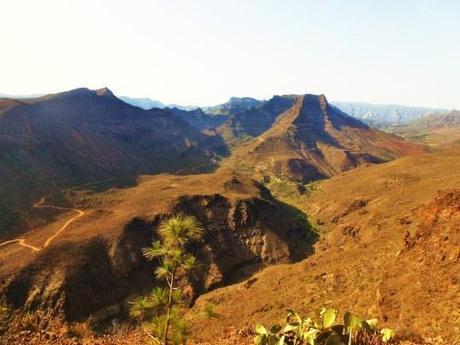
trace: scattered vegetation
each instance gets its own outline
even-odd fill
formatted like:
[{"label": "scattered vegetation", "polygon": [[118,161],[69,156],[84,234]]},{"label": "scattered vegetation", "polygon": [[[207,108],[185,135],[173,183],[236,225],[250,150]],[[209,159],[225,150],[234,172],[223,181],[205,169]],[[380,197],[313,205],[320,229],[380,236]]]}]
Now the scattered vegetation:
[{"label": "scattered vegetation", "polygon": [[0,233],[5,231],[15,225],[16,225],[22,221],[25,216],[25,215],[18,211],[13,209],[11,206],[4,202],[0,200]]},{"label": "scattered vegetation", "polygon": [[205,315],[208,319],[215,318],[217,315],[215,311],[215,305],[210,303],[209,303],[204,306],[204,311],[203,311]]},{"label": "scattered vegetation", "polygon": [[365,320],[347,311],[343,317],[343,324],[337,323],[337,319],[338,311],[333,308],[323,308],[318,312],[317,322],[309,317],[302,318],[298,313],[293,310],[288,310],[284,325],[274,325],[269,329],[259,323],[255,329],[256,335],[254,341],[254,345],[359,345],[379,345],[389,343],[394,337],[394,330],[387,328],[377,329],[377,319]]},{"label": "scattered vegetation", "polygon": [[317,236],[321,235],[320,229],[314,226],[313,223],[305,213],[301,211],[303,201],[308,197],[310,193],[314,191],[318,188],[316,183],[304,184],[285,178],[273,176],[270,176],[265,184],[275,198],[283,202],[286,207],[286,211],[290,218],[295,218],[302,222],[305,226],[308,229]]},{"label": "scattered vegetation", "polygon": [[131,303],[130,313],[132,317],[138,319],[145,333],[157,344],[185,344],[188,332],[186,323],[182,316],[182,286],[180,278],[197,267],[196,257],[185,252],[185,246],[190,242],[201,238],[203,231],[197,220],[191,216],[178,215],[164,221],[160,225],[158,233],[160,240],[153,242],[152,246],[144,249],[144,255],[148,261],[158,260],[159,265],[155,271],[155,277],[159,280],[165,282],[165,287],[155,287],[150,295],[138,298]]},{"label": "scattered vegetation", "polygon": [[234,166],[237,171],[246,172],[250,172],[250,173],[254,172],[255,168],[253,165],[245,161],[240,159],[235,162]]},{"label": "scattered vegetation", "polygon": [[300,202],[310,196],[311,193],[318,190],[318,181],[313,182],[306,184],[301,183],[290,179],[285,177],[275,176],[269,176],[265,183],[275,197],[286,202],[295,204]]}]

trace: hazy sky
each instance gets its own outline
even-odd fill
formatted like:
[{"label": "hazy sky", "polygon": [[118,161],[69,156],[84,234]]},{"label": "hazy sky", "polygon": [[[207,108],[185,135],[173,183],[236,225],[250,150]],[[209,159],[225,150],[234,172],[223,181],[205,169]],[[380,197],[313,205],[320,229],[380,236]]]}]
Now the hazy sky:
[{"label": "hazy sky", "polygon": [[361,0],[314,1],[304,0],[228,0],[164,0],[0,0],[0,43],[0,93],[19,94],[54,92],[84,86],[91,88],[109,86],[117,95],[145,96],[171,103],[204,105],[223,102],[231,96],[248,96],[266,98],[274,94],[297,93],[324,93],[330,99],[460,108],[460,0],[454,0]]}]

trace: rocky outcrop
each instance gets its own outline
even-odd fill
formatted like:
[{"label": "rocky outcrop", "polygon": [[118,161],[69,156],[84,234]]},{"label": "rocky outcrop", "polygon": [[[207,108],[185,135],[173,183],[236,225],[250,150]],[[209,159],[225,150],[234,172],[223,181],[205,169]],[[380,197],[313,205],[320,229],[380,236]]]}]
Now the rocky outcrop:
[{"label": "rocky outcrop", "polygon": [[173,214],[183,213],[195,216],[204,227],[205,233],[201,241],[190,245],[188,250],[196,254],[204,268],[192,278],[183,277],[189,283],[185,293],[192,301],[202,293],[242,279],[264,266],[284,262],[292,262],[305,258],[311,251],[316,237],[308,223],[299,211],[273,198],[268,190],[256,182],[243,180],[233,176],[223,184],[227,192],[205,195],[183,195],[174,202],[168,212],[153,215],[148,218],[133,218],[119,233],[115,240],[98,237],[76,243],[63,241],[42,251],[27,265],[2,278],[0,285],[0,297],[13,309],[24,312],[39,309],[51,311],[69,321],[83,320],[92,315],[103,317],[122,309],[127,297],[149,292],[154,284],[153,272],[155,263],[146,263],[141,250],[150,245],[156,238],[156,231],[161,221]]},{"label": "rocky outcrop", "polygon": [[206,230],[202,247],[198,249],[200,261],[206,264],[208,268],[202,278],[201,286],[197,288],[201,292],[231,283],[246,277],[263,266],[283,262],[291,262],[299,260],[305,257],[310,253],[315,237],[311,231],[308,224],[295,215],[292,208],[275,200],[266,200],[259,198],[240,199],[231,201],[219,194],[207,196],[195,196],[182,198],[176,206],[173,211],[194,215],[204,226]]},{"label": "rocky outcrop", "polygon": [[[273,109],[270,116],[263,116],[264,123],[258,123],[257,114],[241,116],[239,123],[232,132],[237,137],[242,135],[259,136],[237,148],[234,153],[235,161],[239,163],[244,162],[247,166],[251,166],[258,175],[267,176],[274,175],[287,177],[305,182],[330,177],[359,166],[384,162],[408,154],[424,152],[426,148],[420,145],[409,143],[398,137],[373,129],[330,105],[324,95],[308,95],[284,96],[278,97],[285,102],[271,100],[267,105],[271,102],[279,105]],[[259,132],[249,131],[254,127]],[[243,123],[243,118],[247,120],[247,124]],[[257,110],[262,111],[266,105]],[[243,134],[237,135],[237,130]]]}]

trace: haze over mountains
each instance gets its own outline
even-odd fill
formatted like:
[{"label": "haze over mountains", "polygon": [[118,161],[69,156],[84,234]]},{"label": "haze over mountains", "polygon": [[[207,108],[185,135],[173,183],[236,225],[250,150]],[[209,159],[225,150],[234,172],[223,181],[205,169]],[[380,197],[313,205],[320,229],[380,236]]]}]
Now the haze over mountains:
[{"label": "haze over mountains", "polygon": [[77,89],[71,91],[30,99],[13,100],[9,99],[0,99],[0,164],[0,191],[3,207],[13,206],[17,203],[22,206],[30,205],[31,201],[44,192],[72,184],[74,185],[98,180],[135,174],[194,170],[198,171],[208,169],[214,165],[215,155],[225,155],[227,150],[223,141],[218,137],[204,135],[179,118],[172,115],[169,111],[160,109],[144,110],[130,105],[118,99],[107,89],[94,90]]},{"label": "haze over mountains", "polygon": [[[268,176],[284,176],[306,182],[332,176],[361,165],[384,162],[404,155],[423,152],[424,148],[419,145],[405,142],[401,138],[371,128],[330,105],[324,95],[304,95],[275,97],[266,104],[271,104],[267,112],[273,116],[268,116],[258,108],[254,112],[248,111],[232,118],[230,127],[232,131],[231,135],[238,138],[250,136],[257,138],[236,149],[233,155],[236,164],[242,164],[253,167],[260,174]],[[224,139],[229,135],[224,127]],[[251,121],[253,118],[265,120]]]},{"label": "haze over mountains", "polygon": [[[384,128],[389,126],[405,124],[411,121],[424,116],[432,114],[441,114],[449,112],[449,109],[414,106],[409,106],[393,104],[378,104],[363,102],[337,101],[330,101],[330,103],[349,115],[359,119],[369,125]],[[174,108],[187,111],[200,110],[204,113],[214,116],[219,115],[229,116],[238,112],[242,112],[251,108],[260,106],[267,101],[248,97],[231,97],[227,102],[212,106],[203,106],[172,104],[166,104],[158,100],[147,97],[139,97],[119,96],[120,99],[127,103],[146,110],[154,108]],[[43,96],[43,94],[27,95],[9,95],[0,93],[0,98],[34,98]]]},{"label": "haze over mountains", "polygon": [[[448,109],[398,105],[394,104],[377,104],[361,102],[331,101],[330,103],[349,115],[359,119],[370,125],[382,127],[386,127],[392,125],[404,124],[427,114],[439,114],[448,112]],[[241,112],[250,108],[262,105],[267,100],[259,100],[248,97],[231,97],[227,102],[219,105],[201,107],[205,113],[213,115],[229,115],[237,111]],[[199,108],[195,106],[166,105],[159,101],[153,100],[149,98],[141,98],[119,97],[128,103],[147,109],[154,107],[164,108],[167,107],[174,107],[185,110],[191,110]]]},{"label": "haze over mountains", "polygon": [[[3,148],[0,153],[1,181],[0,193],[2,197],[4,214],[10,214],[7,204],[17,206],[13,201],[18,200],[20,206],[25,207],[38,195],[50,188],[56,188],[126,175],[166,172],[196,172],[213,168],[217,157],[228,155],[229,149],[267,132],[251,146],[244,159],[237,155],[237,161],[256,166],[259,174],[261,166],[273,173],[299,178],[304,181],[326,177],[362,164],[382,162],[416,149],[394,137],[374,130],[329,105],[324,97],[275,96],[266,102],[248,98],[233,98],[227,103],[207,110],[197,109],[189,111],[175,107],[171,108],[144,110],[121,101],[107,88],[93,91],[83,88],[35,98],[15,99],[0,99],[0,140]],[[10,217],[4,217],[3,226],[14,224]]]},{"label": "haze over mountains", "polygon": [[455,110],[443,113],[428,114],[415,119],[405,124],[395,125],[388,127],[386,130],[390,132],[403,137],[409,140],[428,144],[434,147],[440,147],[452,144],[456,142],[460,142],[460,112]]},{"label": "haze over mountains", "polygon": [[409,106],[395,105],[391,104],[385,105],[357,102],[334,102],[332,103],[346,113],[363,121],[371,125],[383,126],[404,124],[423,116],[427,114],[444,113],[448,111],[447,109],[438,109],[425,107]]},{"label": "haze over mountains", "polygon": [[[129,298],[149,292],[158,283],[151,273],[156,265],[145,261],[142,250],[158,237],[159,223],[173,214],[182,213],[195,216],[205,230],[203,239],[187,248],[187,252],[196,254],[204,268],[194,276],[181,278],[188,304],[197,304],[190,310],[192,322],[203,336],[215,337],[214,331],[233,324],[242,329],[252,326],[259,318],[273,323],[276,314],[289,307],[281,300],[290,298],[302,308],[338,303],[356,308],[363,315],[368,312],[392,325],[401,320],[408,327],[410,319],[418,318],[413,330],[429,336],[431,320],[442,321],[449,317],[450,311],[441,305],[443,291],[449,291],[448,300],[456,303],[458,263],[458,212],[459,208],[458,149],[455,142],[449,142],[449,150],[433,153],[432,143],[399,136],[373,128],[329,103],[325,95],[277,95],[264,101],[247,98],[234,98],[216,107],[189,110],[176,107],[142,109],[143,99],[135,107],[119,99],[107,88],[92,90],[83,88],[30,99],[0,99],[0,297],[17,314],[45,311],[66,323],[102,323],[115,318],[126,318]],[[460,127],[458,111],[443,115],[430,115],[397,127],[422,129],[427,133]],[[414,311],[420,301],[429,298],[423,288],[412,286],[410,299],[399,287],[411,280],[420,280],[428,274],[431,278],[430,293],[436,300],[420,308],[426,313],[435,308],[437,315],[418,316]],[[220,316],[208,322],[215,328],[203,330],[203,321],[197,316],[207,302],[218,305]],[[445,322],[451,328],[442,334],[448,337],[456,337],[455,316]],[[438,287],[442,274],[449,278]],[[357,295],[362,296],[362,303],[353,303]],[[266,266],[279,265],[265,271]]]}]

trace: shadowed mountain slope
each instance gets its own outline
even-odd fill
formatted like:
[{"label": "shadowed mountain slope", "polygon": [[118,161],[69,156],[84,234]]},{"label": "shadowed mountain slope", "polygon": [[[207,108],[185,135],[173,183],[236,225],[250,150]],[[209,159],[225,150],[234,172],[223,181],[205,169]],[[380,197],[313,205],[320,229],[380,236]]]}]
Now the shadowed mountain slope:
[{"label": "shadowed mountain slope", "polygon": [[[184,291],[191,300],[205,292],[245,278],[262,267],[273,264],[299,261],[310,254],[316,236],[306,218],[296,209],[274,198],[263,185],[239,174],[220,171],[210,174],[183,176],[164,174],[140,177],[136,186],[122,189],[112,188],[101,192],[96,185],[72,189],[55,198],[49,198],[48,203],[59,201],[65,205],[85,210],[85,214],[54,239],[53,244],[37,252],[17,243],[2,246],[0,252],[0,299],[17,311],[45,310],[64,317],[69,321],[84,320],[95,313],[107,310],[117,311],[126,307],[125,298],[152,290],[154,267],[146,262],[142,254],[142,249],[150,245],[157,237],[159,221],[172,214],[183,213],[195,216],[205,229],[204,239],[187,249],[196,254],[203,266]],[[46,225],[24,234],[25,242],[40,247],[62,224],[69,216],[68,211]]]},{"label": "shadowed mountain slope", "polygon": [[230,117],[222,126],[218,128],[218,131],[230,145],[235,146],[246,140],[261,134],[270,128],[278,117],[286,110],[293,106],[295,100],[295,96],[273,96],[270,100],[260,104],[260,106],[248,109],[244,109],[239,112],[233,113]]},{"label": "shadowed mountain slope", "polygon": [[175,107],[171,108],[168,108],[173,114],[187,122],[196,129],[200,131],[212,130],[222,125],[230,117],[227,115],[213,115],[206,113],[200,108],[192,110],[185,110]]},{"label": "shadowed mountain slope", "polygon": [[227,102],[219,105],[207,107],[204,108],[205,112],[215,115],[233,115],[237,114],[242,113],[252,108],[256,108],[262,105],[265,101],[256,99],[249,97],[231,97]]},{"label": "shadowed mountain slope", "polygon": [[[302,96],[283,96],[276,100],[278,113],[272,112],[273,116],[269,119],[263,117],[265,122],[260,126],[253,128],[241,126],[241,128],[247,129],[245,133],[257,134],[273,120],[273,125],[253,140],[243,144],[234,151],[231,161],[234,166],[242,166],[260,175],[281,175],[304,181],[313,180],[332,176],[338,173],[364,164],[384,162],[408,154],[422,152],[426,149],[419,145],[407,142],[397,136],[385,133],[371,128],[330,105],[324,96],[306,95]],[[251,118],[247,112],[244,119]]]},{"label": "shadowed mountain slope", "polygon": [[107,89],[93,91],[86,89],[78,89],[38,98],[16,100],[0,99],[0,196],[3,201],[19,201],[22,206],[28,205],[41,193],[49,192],[53,188],[119,176],[147,173],[197,171],[211,168],[214,164],[215,153],[226,154],[225,144],[217,136],[211,137],[198,132],[187,123],[166,110],[154,109],[148,111],[126,104],[117,98]]}]

